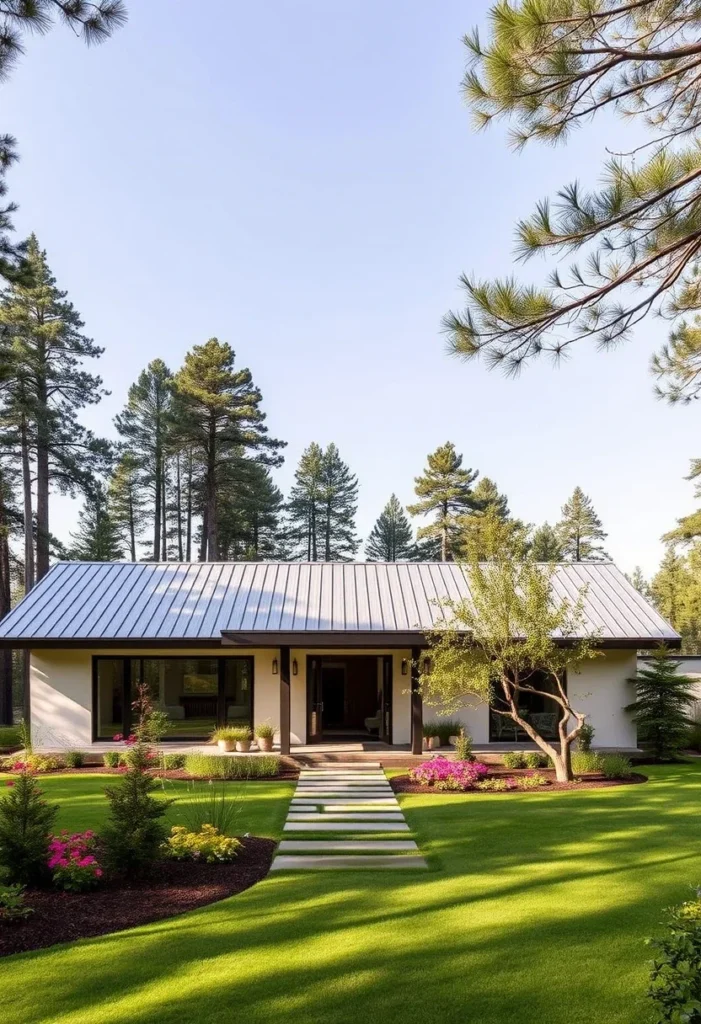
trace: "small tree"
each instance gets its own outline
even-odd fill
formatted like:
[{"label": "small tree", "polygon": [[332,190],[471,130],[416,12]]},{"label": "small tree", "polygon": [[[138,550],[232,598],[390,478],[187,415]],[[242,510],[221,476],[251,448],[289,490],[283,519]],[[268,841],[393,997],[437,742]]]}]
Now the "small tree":
[{"label": "small tree", "polygon": [[667,648],[663,645],[653,653],[650,664],[640,669],[636,677],[628,681],[636,685],[636,700],[624,708],[631,714],[639,730],[641,739],[648,743],[655,757],[661,760],[671,760],[683,744],[688,727],[691,723],[688,713],[690,708],[698,699],[691,688],[694,684],[689,677],[677,675],[679,664],[670,657]]},{"label": "small tree", "polygon": [[[474,563],[464,568],[471,596],[469,601],[444,603],[448,622],[429,636],[431,670],[421,676],[420,687],[426,703],[440,706],[449,714],[475,700],[492,703],[497,696],[503,706],[492,706],[492,711],[510,719],[553,760],[558,781],[572,780],[571,748],[581,731],[586,715],[573,707],[566,686],[566,676],[584,661],[597,656],[593,638],[583,630],[583,605],[586,589],[581,590],[575,602],[558,597],[552,585],[553,567],[538,565],[531,558],[521,561],[502,556],[485,565]],[[559,748],[545,738],[519,710],[520,694],[538,694],[558,711]]]},{"label": "small tree", "polygon": [[562,546],[562,559],[577,562],[587,560],[604,560],[609,558],[599,542],[605,540],[607,534],[603,529],[602,523],[595,511],[591,499],[577,486],[572,495],[561,509],[562,518],[556,527]]},{"label": "small tree", "polygon": [[39,884],[48,878],[48,848],[52,826],[58,809],[46,803],[43,794],[34,777],[27,771],[23,771],[12,785],[8,793],[0,803],[0,867],[6,871],[8,882],[26,885]]},{"label": "small tree", "polygon": [[167,826],[162,820],[171,801],[162,799],[156,799],[151,795],[157,784],[150,772],[151,756],[148,746],[138,741],[129,751],[125,775],[118,786],[109,787],[104,791],[110,805],[110,813],[101,835],[104,844],[106,865],[112,870],[122,874],[143,874],[158,857],[161,845],[167,837]]}]

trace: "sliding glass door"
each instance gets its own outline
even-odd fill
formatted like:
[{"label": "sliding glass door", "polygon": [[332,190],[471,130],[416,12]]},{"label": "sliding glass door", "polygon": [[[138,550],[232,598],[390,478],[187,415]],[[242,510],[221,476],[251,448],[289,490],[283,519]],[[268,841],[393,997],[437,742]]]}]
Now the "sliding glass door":
[{"label": "sliding glass door", "polygon": [[141,683],[146,684],[155,707],[166,713],[170,724],[165,740],[205,740],[218,725],[229,724],[252,725],[253,703],[253,659],[249,657],[159,657],[127,658],[111,657],[94,657],[94,676],[93,731],[95,740],[109,740],[118,735],[128,735],[133,727],[131,709]]}]

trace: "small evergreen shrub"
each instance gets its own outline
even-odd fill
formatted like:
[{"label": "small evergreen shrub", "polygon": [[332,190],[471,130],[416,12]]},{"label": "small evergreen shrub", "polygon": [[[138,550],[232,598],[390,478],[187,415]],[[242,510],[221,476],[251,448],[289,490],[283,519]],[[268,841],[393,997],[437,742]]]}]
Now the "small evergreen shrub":
[{"label": "small evergreen shrub", "polygon": [[179,770],[183,769],[185,765],[186,755],[183,753],[172,753],[163,755],[163,765],[166,770]]},{"label": "small evergreen shrub", "polygon": [[620,779],[629,778],[633,773],[633,767],[629,758],[620,754],[607,754],[602,756],[601,761],[601,770],[607,779]]},{"label": "small evergreen shrub", "polygon": [[525,767],[531,769],[545,768],[549,766],[550,760],[546,754],[534,751],[529,751],[524,754]]},{"label": "small evergreen shrub", "polygon": [[455,746],[455,759],[458,761],[467,761],[471,762],[475,760],[473,752],[473,742],[470,734],[461,728],[457,735]]},{"label": "small evergreen shrub", "polygon": [[602,765],[603,761],[602,755],[592,752],[577,751],[572,754],[571,761],[572,770],[574,774],[593,773],[601,772],[603,769]]},{"label": "small evergreen shrub", "polygon": [[589,753],[595,732],[594,726],[585,721],[580,731],[577,741],[579,751]]},{"label": "small evergreen shrub", "polygon": [[654,1024],[669,1022],[686,1022],[696,1024],[701,1020],[701,898],[697,898],[667,912],[666,921],[668,933],[662,938],[649,941],[656,953],[652,965],[648,995],[655,1006]]},{"label": "small evergreen shrub", "polygon": [[84,766],[85,762],[85,755],[83,751],[77,750],[69,750],[64,756],[64,763],[67,768],[80,768]]},{"label": "small evergreen shrub", "polygon": [[173,859],[203,861],[207,863],[224,862],[229,862],[235,859],[242,844],[240,840],[222,834],[217,828],[210,824],[203,824],[199,832],[193,832],[182,826],[174,826],[171,830],[171,834],[164,846],[164,852]]},{"label": "small evergreen shrub", "polygon": [[683,675],[678,675],[679,663],[670,658],[667,648],[662,645],[652,656],[648,663],[639,669],[635,678],[628,680],[636,685],[636,700],[624,708],[632,717],[638,728],[639,736],[657,760],[673,760],[686,740],[690,723],[689,713],[696,700],[692,679]]},{"label": "small evergreen shrub", "polygon": [[25,887],[18,884],[14,885],[0,885],[0,924],[17,923],[25,919],[33,913],[33,909],[25,904]]},{"label": "small evergreen shrub", "polygon": [[526,767],[526,757],[524,753],[518,752],[507,752],[502,757],[502,762],[505,767],[512,770]]},{"label": "small evergreen shrub", "polygon": [[25,771],[15,780],[8,780],[7,784],[9,791],[0,802],[0,868],[4,869],[8,882],[22,885],[36,885],[48,878],[47,854],[52,826],[58,809],[47,803],[39,786],[32,775]]},{"label": "small evergreen shrub", "polygon": [[106,768],[117,768],[120,763],[120,754],[117,750],[106,752],[103,756],[103,763]]},{"label": "small evergreen shrub", "polygon": [[208,754],[189,754],[185,756],[184,770],[197,778],[214,779],[234,779],[243,780],[248,779],[276,777],[279,773],[280,759],[278,755],[231,756]]},{"label": "small evergreen shrub", "polygon": [[104,859],[107,867],[120,874],[143,874],[157,858],[167,835],[167,827],[162,819],[172,800],[156,799],[151,794],[158,784],[151,774],[152,760],[149,749],[139,742],[131,748],[124,776],[117,786],[106,788],[105,793],[110,805],[110,814],[101,835],[104,847]]}]

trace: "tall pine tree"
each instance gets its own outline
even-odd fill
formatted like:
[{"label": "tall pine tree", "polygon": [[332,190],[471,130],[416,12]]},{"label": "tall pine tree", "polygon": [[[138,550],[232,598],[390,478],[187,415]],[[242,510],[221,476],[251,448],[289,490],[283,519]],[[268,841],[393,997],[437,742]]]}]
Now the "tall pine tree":
[{"label": "tall pine tree", "polygon": [[369,561],[414,561],[417,557],[417,551],[410,522],[396,495],[392,494],[384,509],[376,521],[366,543],[365,553]]},{"label": "tall pine tree", "polygon": [[346,561],[352,559],[361,541],[356,535],[355,520],[358,503],[358,478],[352,474],[347,464],[343,462],[335,444],[331,443],[327,446],[322,463],[322,495],[323,557],[325,561]]},{"label": "tall pine tree", "polygon": [[257,561],[284,558],[284,548],[281,524],[283,496],[272,480],[269,470],[253,460],[241,458],[235,461],[224,476],[220,493],[222,498],[219,522],[219,540],[222,556],[229,560]]},{"label": "tall pine tree", "polygon": [[415,479],[415,491],[418,501],[406,509],[413,516],[433,516],[433,521],[417,531],[417,539],[427,539],[439,543],[439,556],[442,561],[451,560],[456,554],[455,548],[459,542],[460,524],[462,517],[480,508],[474,496],[472,485],[479,473],[462,467],[463,456],[457,453],[453,444],[448,442],[429,455],[427,467],[423,474]]},{"label": "tall pine tree", "polygon": [[322,516],[323,471],[324,455],[323,450],[319,444],[313,442],[303,451],[295,473],[295,479],[286,507],[288,541],[292,556],[316,562],[320,556],[319,532],[321,528]]},{"label": "tall pine tree", "polygon": [[137,549],[146,524],[146,506],[140,481],[138,462],[131,452],[125,451],[118,459],[109,482],[108,495],[111,520],[129,554],[131,561],[137,561]]},{"label": "tall pine tree", "polygon": [[608,556],[599,542],[605,540],[607,534],[603,529],[601,521],[595,512],[591,499],[577,486],[571,497],[562,508],[561,513],[562,517],[556,528],[563,548],[563,559],[575,562],[590,560],[606,560]]},{"label": "tall pine tree", "polygon": [[71,537],[73,543],[69,551],[69,557],[74,560],[107,562],[120,560],[123,556],[123,548],[119,529],[112,520],[108,505],[106,489],[97,482],[90,492],[86,495],[84,505],[79,515],[78,529]]}]

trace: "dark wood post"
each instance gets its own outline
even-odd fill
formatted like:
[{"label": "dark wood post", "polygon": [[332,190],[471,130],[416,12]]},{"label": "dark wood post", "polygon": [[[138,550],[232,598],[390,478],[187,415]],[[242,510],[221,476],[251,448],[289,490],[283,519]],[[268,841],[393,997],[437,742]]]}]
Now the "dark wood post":
[{"label": "dark wood post", "polygon": [[419,687],[419,661],[421,652],[420,648],[412,648],[411,655],[411,753],[421,755],[423,748],[423,720],[422,699]]},{"label": "dark wood post", "polygon": [[280,752],[284,755],[290,755],[290,693],[291,689],[290,674],[290,646],[281,646],[279,671],[280,675]]}]

